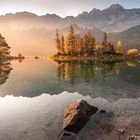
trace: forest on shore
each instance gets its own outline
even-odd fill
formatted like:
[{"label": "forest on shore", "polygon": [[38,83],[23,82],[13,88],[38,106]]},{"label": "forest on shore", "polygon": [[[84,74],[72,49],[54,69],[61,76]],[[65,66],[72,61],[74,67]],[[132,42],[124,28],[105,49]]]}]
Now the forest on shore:
[{"label": "forest on shore", "polygon": [[138,50],[134,49],[133,49],[126,51],[123,46],[123,42],[120,40],[115,40],[117,41],[113,44],[109,42],[109,40],[108,33],[106,32],[103,33],[103,38],[102,42],[97,41],[94,35],[90,32],[85,33],[84,35],[80,35],[80,34],[75,32],[75,30],[73,26],[70,26],[70,28],[68,34],[64,35],[60,35],[58,30],[56,30],[56,35],[55,40],[57,51],[57,53],[52,57],[55,59],[60,59],[58,58],[64,59],[67,57],[71,58],[74,57],[81,58],[92,57],[96,57],[96,58],[100,56],[106,57],[108,56],[123,57],[127,54],[133,56],[131,57],[135,57],[138,53]]},{"label": "forest on shore", "polygon": [[111,44],[108,40],[108,33],[106,32],[103,33],[103,41],[101,43],[97,41],[95,37],[91,32],[87,32],[85,35],[81,36],[80,34],[76,33],[73,27],[74,26],[71,26],[68,34],[64,36],[65,35],[60,36],[58,30],[56,30],[56,39],[55,37],[56,47],[58,52],[56,53],[59,55],[75,55],[86,56],[90,56],[96,54],[124,54],[125,51],[123,47],[123,43],[120,40],[116,41],[115,45]]}]

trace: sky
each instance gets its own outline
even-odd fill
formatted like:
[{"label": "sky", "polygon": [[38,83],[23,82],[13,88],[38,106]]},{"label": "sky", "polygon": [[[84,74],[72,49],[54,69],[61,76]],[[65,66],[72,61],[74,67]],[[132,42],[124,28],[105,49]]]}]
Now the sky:
[{"label": "sky", "polygon": [[71,15],[75,16],[84,11],[89,11],[93,9],[93,8],[102,9],[109,7],[112,4],[116,4],[116,3],[120,4],[124,7],[128,9],[131,8],[140,8],[140,0],[0,0],[0,15],[3,15],[7,13],[13,13],[17,12],[26,11],[30,12],[35,13],[38,15],[44,15],[47,13],[53,14],[54,13],[62,17],[68,16],[72,16]]}]

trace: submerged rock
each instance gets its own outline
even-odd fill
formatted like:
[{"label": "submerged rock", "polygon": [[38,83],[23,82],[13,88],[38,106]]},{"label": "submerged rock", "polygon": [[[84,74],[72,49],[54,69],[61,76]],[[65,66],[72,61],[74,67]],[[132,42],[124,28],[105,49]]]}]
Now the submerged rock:
[{"label": "submerged rock", "polygon": [[118,129],[119,134],[124,134],[125,132],[125,130],[123,129]]},{"label": "submerged rock", "polygon": [[140,135],[134,135],[132,136],[127,140],[140,140]]},{"label": "submerged rock", "polygon": [[104,110],[100,110],[100,113],[106,113],[106,111]]},{"label": "submerged rock", "polygon": [[68,106],[66,108],[64,112],[64,116],[63,129],[65,131],[76,133],[78,133],[84,126],[87,122],[90,119],[91,115],[95,114],[98,110],[98,108],[92,106],[87,103],[86,101],[82,100],[77,100],[79,101],[74,101],[70,102]]}]

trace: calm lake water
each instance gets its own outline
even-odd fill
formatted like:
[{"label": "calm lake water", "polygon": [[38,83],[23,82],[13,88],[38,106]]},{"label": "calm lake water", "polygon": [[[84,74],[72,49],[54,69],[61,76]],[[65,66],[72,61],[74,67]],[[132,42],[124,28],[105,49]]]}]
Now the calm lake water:
[{"label": "calm lake water", "polygon": [[[117,109],[116,115],[121,114],[131,116],[140,116],[140,61],[132,61],[112,63],[102,63],[84,62],[80,62],[58,63],[44,59],[40,59],[36,60],[32,59],[25,59],[23,62],[15,61],[10,62],[12,63],[0,64],[0,110],[1,114],[0,121],[0,140],[56,140],[57,136],[60,132],[62,128],[63,122],[63,110],[71,100],[84,99],[93,105],[98,107],[98,108],[113,112]],[[86,131],[85,135],[89,135]]]}]

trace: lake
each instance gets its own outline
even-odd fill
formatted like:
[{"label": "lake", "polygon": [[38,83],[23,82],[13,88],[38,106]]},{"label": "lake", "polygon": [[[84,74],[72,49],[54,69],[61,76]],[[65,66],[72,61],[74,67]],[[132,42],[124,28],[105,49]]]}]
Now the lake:
[{"label": "lake", "polygon": [[[135,61],[100,63],[96,63],[91,61],[77,62],[65,62],[57,63],[45,58],[35,59],[28,58],[21,62],[17,61],[13,61],[10,63],[0,63],[0,110],[1,114],[0,121],[0,140],[56,140],[61,131],[63,123],[63,111],[70,101],[80,99],[84,99],[89,103],[101,109],[107,110],[109,112],[113,112],[114,115],[108,115],[111,120],[109,123],[112,131],[109,138],[115,137],[115,129],[120,127],[120,124],[125,126],[125,123],[121,124],[125,119],[127,116],[128,120],[127,125],[130,126],[128,131],[131,133],[135,125],[135,130],[140,130],[140,120],[138,120],[140,113],[140,61]],[[81,131],[77,139],[81,140],[85,140],[84,137],[89,136],[85,139],[92,139],[92,135],[101,140],[95,133],[98,129],[90,125],[95,122],[93,122],[87,124],[84,130]],[[103,138],[109,140],[107,136],[102,134]],[[118,125],[114,125],[114,119],[116,122]],[[88,130],[92,127],[92,133]],[[104,117],[102,116],[97,116],[97,118]],[[103,126],[104,122],[99,123]],[[138,122],[133,124],[132,122]]]}]

